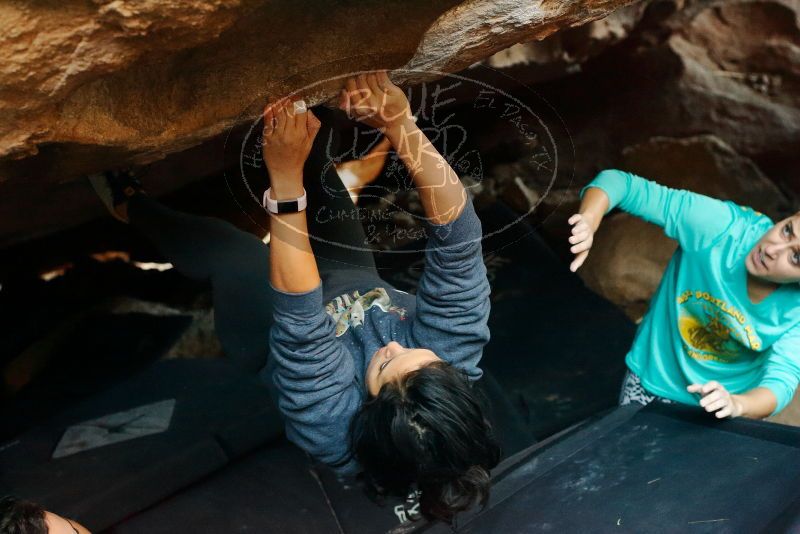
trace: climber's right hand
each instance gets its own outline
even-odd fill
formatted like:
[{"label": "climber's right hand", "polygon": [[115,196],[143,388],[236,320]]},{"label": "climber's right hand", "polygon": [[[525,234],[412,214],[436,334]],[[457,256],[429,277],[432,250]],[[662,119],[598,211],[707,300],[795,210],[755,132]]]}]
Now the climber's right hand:
[{"label": "climber's right hand", "polygon": [[390,79],[386,71],[361,73],[357,76],[348,78],[340,93],[339,108],[345,111],[351,118],[383,131],[388,134],[388,131],[400,127],[406,120],[413,120],[409,102],[403,90],[394,84]]}]

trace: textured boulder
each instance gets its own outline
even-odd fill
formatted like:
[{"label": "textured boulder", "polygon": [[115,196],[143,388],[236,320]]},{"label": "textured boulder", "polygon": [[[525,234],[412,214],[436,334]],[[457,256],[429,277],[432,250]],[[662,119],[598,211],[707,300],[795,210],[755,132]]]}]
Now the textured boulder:
[{"label": "textured boulder", "polygon": [[[296,91],[322,80],[364,69],[405,67],[432,72],[405,76],[410,83],[435,78],[438,71],[454,72],[517,42],[543,38],[563,28],[598,19],[633,0],[542,0],[530,2],[476,0],[435,2],[409,1],[331,4],[317,1],[279,2],[260,0],[182,0],[158,1],[96,0],[77,3],[11,3],[0,8],[0,131],[0,216],[5,223],[0,230],[0,245],[74,224],[98,214],[84,186],[75,182],[81,175],[118,165],[152,162],[224,135],[233,126],[256,116],[266,99]],[[340,83],[334,80],[304,92],[309,101],[320,102],[334,95]],[[186,169],[174,181],[186,181]]]},{"label": "textured boulder", "polygon": [[622,41],[637,26],[647,6],[647,2],[639,2],[616,10],[606,17],[574,28],[568,28],[540,41],[520,42],[489,57],[483,63],[493,68],[502,69],[504,73],[525,84],[533,84],[581,71],[582,64],[605,51],[608,47]]},{"label": "textured boulder", "polygon": [[[779,185],[800,192],[797,170],[800,164],[800,74],[800,3],[793,0],[748,0],[733,2],[698,0],[683,2],[663,0],[650,3],[643,17],[624,42],[586,67],[578,78],[557,88],[560,97],[581,102],[573,108],[564,107],[565,117],[573,133],[578,161],[578,175],[585,178],[600,168],[618,163],[620,147],[632,145],[654,136],[682,137],[706,133],[719,137],[738,153],[751,159]],[[588,96],[585,87],[593,88]]]}]

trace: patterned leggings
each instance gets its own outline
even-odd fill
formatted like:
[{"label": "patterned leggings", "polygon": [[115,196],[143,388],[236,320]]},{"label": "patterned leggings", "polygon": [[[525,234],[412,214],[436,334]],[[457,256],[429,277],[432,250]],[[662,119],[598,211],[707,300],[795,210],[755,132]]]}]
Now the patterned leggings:
[{"label": "patterned leggings", "polygon": [[646,405],[656,401],[672,405],[675,401],[648,393],[642,385],[639,376],[629,370],[627,370],[621,389],[618,402],[619,406],[635,403]]}]

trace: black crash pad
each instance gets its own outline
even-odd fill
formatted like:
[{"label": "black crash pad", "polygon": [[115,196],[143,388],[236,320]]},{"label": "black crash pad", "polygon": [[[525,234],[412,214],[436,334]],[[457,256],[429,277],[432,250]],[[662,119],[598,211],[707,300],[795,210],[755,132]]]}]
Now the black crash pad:
[{"label": "black crash pad", "polygon": [[[467,533],[504,532],[647,532],[651,533],[696,532],[788,532],[800,529],[800,428],[743,419],[718,421],[698,408],[676,405],[653,404],[642,409],[637,406],[620,407],[601,419],[584,423],[556,438],[539,443],[502,463],[495,471],[493,491],[488,508],[461,515],[457,531]],[[439,525],[423,531],[442,533],[450,531]]]},{"label": "black crash pad", "polygon": [[[415,501],[408,502],[401,498],[390,497],[381,502],[369,498],[358,480],[341,481],[328,468],[310,463],[308,457],[295,447],[286,442],[266,446],[143,512],[118,524],[108,531],[115,534],[141,532],[233,532],[239,530],[262,532],[356,533],[365,532],[385,532],[393,528],[412,527],[419,514]],[[499,423],[500,439],[507,447],[522,448],[517,441],[524,433],[510,415],[497,384],[488,374],[481,383],[490,411]]]},{"label": "black crash pad", "polygon": [[55,343],[46,370],[0,407],[0,440],[10,439],[33,427],[40,421],[63,410],[77,401],[91,396],[121,381],[152,364],[163,356],[191,323],[191,317],[187,315],[158,316],[144,313],[123,313],[91,312],[82,317],[66,336]]},{"label": "black crash pad", "polygon": [[[43,504],[46,508],[76,519],[93,530],[100,530],[158,501],[227,464],[230,460],[282,435],[283,425],[266,390],[255,377],[247,375],[221,360],[169,360],[159,362],[110,389],[80,402],[43,423],[0,446],[0,494],[11,493]],[[110,414],[174,398],[174,411],[166,431],[79,452],[66,457],[52,458],[56,447],[69,426]],[[107,430],[109,434],[135,432],[135,421],[128,425],[117,425]]]},{"label": "black crash pad", "polygon": [[108,530],[108,534],[121,534],[225,533],[241,532],[266,533],[336,533],[340,530],[304,452],[281,439],[274,444],[260,449],[232,463],[223,470],[149,509],[118,524]]},{"label": "black crash pad", "polygon": [[[627,406],[577,424],[503,461],[493,472],[493,492],[487,508],[459,514],[454,531],[468,533],[509,532],[791,532],[800,527],[800,429],[759,421],[740,420],[716,421],[695,407],[655,405],[647,407]],[[398,532],[452,533],[451,527],[422,520],[400,524],[401,517],[409,513],[400,502],[388,502],[385,508],[354,505],[361,489],[354,485],[333,491],[335,481],[328,471],[309,470],[306,457],[292,445],[281,443],[264,447],[175,496],[115,526],[109,532],[120,534],[139,532],[291,532],[324,533]]]}]

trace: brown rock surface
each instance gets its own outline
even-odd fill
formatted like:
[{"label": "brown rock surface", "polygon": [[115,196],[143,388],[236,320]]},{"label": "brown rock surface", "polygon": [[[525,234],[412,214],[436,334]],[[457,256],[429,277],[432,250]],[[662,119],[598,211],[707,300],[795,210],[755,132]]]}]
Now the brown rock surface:
[{"label": "brown rock surface", "polygon": [[568,28],[540,41],[520,42],[487,58],[483,63],[493,68],[502,69],[504,73],[526,84],[533,84],[580,71],[583,63],[605,51],[608,47],[623,40],[639,22],[646,7],[647,2],[640,2],[620,8],[604,18],[576,27]]},{"label": "brown rock surface", "polygon": [[641,21],[624,41],[587,66],[577,78],[556,86],[552,93],[575,105],[563,107],[563,113],[574,136],[579,176],[585,179],[598,169],[619,162],[619,149],[655,136],[683,137],[706,133],[719,137],[738,153],[751,159],[779,185],[800,192],[797,170],[800,166],[800,20],[800,3],[794,0],[761,0],[729,2],[714,0],[689,0],[682,2],[664,0],[650,3]]},{"label": "brown rock surface", "polygon": [[[751,161],[737,154],[727,144],[712,136],[699,136],[685,139],[657,138],[625,150],[621,168],[673,188],[685,189],[717,198],[728,199],[766,213],[774,219],[784,217],[792,212],[789,200]],[[618,305],[635,321],[642,316],[677,243],[664,235],[662,229],[626,213],[613,213],[606,217],[597,234],[589,257],[579,273],[589,287]]]},{"label": "brown rock surface", "polygon": [[[364,69],[402,67],[450,72],[467,66],[517,42],[544,37],[560,29],[598,19],[633,0],[590,0],[517,2],[480,0],[427,2],[339,3],[334,6],[320,1],[282,2],[262,0],[181,0],[157,1],[96,0],[92,2],[12,3],[0,7],[0,159],[0,214],[5,225],[0,230],[0,246],[86,220],[99,213],[85,186],[75,180],[83,175],[119,165],[154,161],[224,135],[232,126],[257,116],[266,99],[294,91],[321,80]],[[340,84],[334,80],[304,94],[312,103],[332,97]],[[404,76],[411,81],[436,78],[436,72]]]}]

